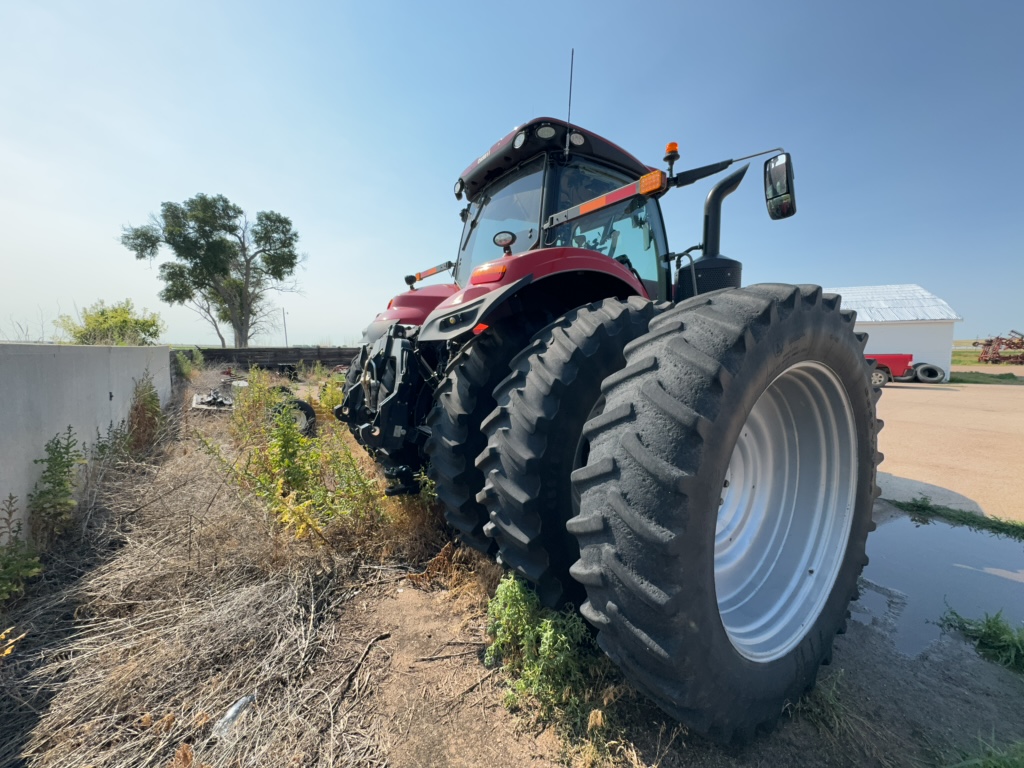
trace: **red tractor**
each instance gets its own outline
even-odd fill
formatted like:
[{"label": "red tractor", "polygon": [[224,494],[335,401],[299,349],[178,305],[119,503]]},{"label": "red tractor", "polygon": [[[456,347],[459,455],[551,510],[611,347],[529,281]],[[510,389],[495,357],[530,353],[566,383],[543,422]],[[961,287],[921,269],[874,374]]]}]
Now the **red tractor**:
[{"label": "red tractor", "polygon": [[[414,492],[425,469],[459,538],[527,578],[550,607],[574,602],[597,631],[597,641],[635,686],[688,726],[721,741],[750,738],[756,729],[774,726],[784,707],[809,689],[845,620],[863,566],[874,498],[877,432],[872,367],[862,356],[867,336],[853,333],[854,315],[815,285],[741,285],[741,263],[719,254],[721,202],[740,184],[747,166],[720,181],[706,197],[702,245],[670,252],[658,200],[665,194],[727,169],[733,159],[677,173],[678,148],[668,145],[665,170],[651,168],[600,136],[558,120],[540,117],[514,130],[469,166],[456,181],[455,196],[466,200],[456,260],[405,279],[410,290],[395,297],[367,328],[336,414],[393,478],[389,493]],[[796,213],[791,157],[774,149],[763,170],[769,217],[785,218]],[[415,288],[420,279],[454,268],[454,283]]]}]

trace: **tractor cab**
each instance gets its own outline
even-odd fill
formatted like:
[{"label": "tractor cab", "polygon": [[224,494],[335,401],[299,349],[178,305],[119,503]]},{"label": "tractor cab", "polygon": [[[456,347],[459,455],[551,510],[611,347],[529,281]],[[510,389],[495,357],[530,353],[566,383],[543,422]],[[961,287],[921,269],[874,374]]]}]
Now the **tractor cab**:
[{"label": "tractor cab", "polygon": [[[658,202],[654,197],[635,197],[594,209],[562,224],[552,221],[556,214],[596,200],[641,178],[652,170],[635,158],[602,137],[552,118],[538,118],[512,131],[464,171],[455,184],[456,197],[468,199],[461,213],[464,224],[456,260],[455,282],[466,288],[475,269],[502,256],[505,249],[515,255],[546,248],[571,248],[592,251],[618,261],[640,280],[651,298],[662,295],[668,280],[663,258],[667,251],[667,240]],[[503,233],[500,247],[494,242],[498,233]]]}]

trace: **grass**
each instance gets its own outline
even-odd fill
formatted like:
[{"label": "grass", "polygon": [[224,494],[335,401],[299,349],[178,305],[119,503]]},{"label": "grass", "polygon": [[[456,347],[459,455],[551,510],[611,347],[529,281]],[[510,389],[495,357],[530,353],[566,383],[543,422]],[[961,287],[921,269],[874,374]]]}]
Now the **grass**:
[{"label": "grass", "polygon": [[1024,542],[1024,523],[1006,520],[933,504],[928,496],[920,496],[909,502],[899,501],[890,501],[893,505],[909,514],[917,522],[929,522],[935,519],[939,519],[956,526],[965,526],[977,530],[984,530]]},{"label": "grass", "polygon": [[941,624],[944,628],[959,631],[974,643],[980,655],[985,658],[1020,674],[1024,674],[1024,626],[1015,628],[1003,618],[1001,610],[994,615],[985,614],[983,619],[967,619],[950,608],[942,618]]},{"label": "grass", "polygon": [[1017,742],[1002,748],[987,744],[983,744],[980,755],[965,758],[957,763],[951,764],[947,768],[1024,768],[1024,742]]},{"label": "grass", "polygon": [[837,745],[843,745],[845,749],[854,746],[869,763],[889,768],[900,764],[896,756],[886,752],[880,745],[888,743],[892,740],[892,734],[885,728],[866,719],[852,710],[844,701],[845,682],[843,669],[838,669],[820,682],[794,705],[787,705],[787,713],[795,719],[809,723],[820,733],[824,734]]},{"label": "grass", "polygon": [[1008,371],[999,373],[969,372],[954,372],[950,374],[950,384],[985,384],[1020,385],[1024,384],[1024,367],[1020,371],[1022,377]]},{"label": "grass", "polygon": [[[284,419],[268,420],[268,399],[247,403],[252,422],[232,427],[225,414],[185,413],[171,419],[178,429],[156,429],[157,446],[145,452],[105,450],[101,478],[71,511],[75,531],[85,532],[72,546],[52,551],[41,579],[34,580],[0,625],[0,765],[21,764],[19,755],[36,754],[50,768],[230,765],[382,765],[387,760],[371,707],[360,702],[375,693],[374,675],[388,662],[352,600],[393,579],[386,569],[396,562],[412,570],[439,550],[444,541],[436,513],[413,499],[384,499],[380,479],[341,424],[325,421],[319,437],[296,439]],[[229,735],[214,739],[213,726],[242,696],[256,697]],[[280,513],[309,509],[319,535],[296,536],[300,526]],[[263,471],[288,476],[289,486],[263,481]],[[216,373],[200,372],[198,384],[209,387]]]},{"label": "grass", "polygon": [[[954,349],[952,352],[952,359],[951,361],[953,365],[987,365],[987,363],[979,362],[979,356],[983,348],[978,347],[967,350],[960,350]],[[1005,357],[1009,357],[1024,354],[1021,350],[1004,350],[1001,354]],[[1004,363],[998,365],[1007,365]]]}]

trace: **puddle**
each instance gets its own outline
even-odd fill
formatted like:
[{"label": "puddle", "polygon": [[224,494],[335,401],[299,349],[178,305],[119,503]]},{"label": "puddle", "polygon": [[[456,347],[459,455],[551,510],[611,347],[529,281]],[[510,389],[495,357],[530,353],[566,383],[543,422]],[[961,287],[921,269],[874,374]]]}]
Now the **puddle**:
[{"label": "puddle", "polygon": [[1024,622],[1024,543],[989,533],[949,525],[943,522],[917,523],[904,516],[897,516],[880,524],[868,539],[869,564],[864,571],[861,598],[851,606],[852,618],[866,624],[874,624],[891,632],[897,650],[908,656],[916,656],[940,636],[938,620],[951,607],[966,618],[981,618],[986,612],[993,614],[1000,610],[1008,621],[1017,626]]}]

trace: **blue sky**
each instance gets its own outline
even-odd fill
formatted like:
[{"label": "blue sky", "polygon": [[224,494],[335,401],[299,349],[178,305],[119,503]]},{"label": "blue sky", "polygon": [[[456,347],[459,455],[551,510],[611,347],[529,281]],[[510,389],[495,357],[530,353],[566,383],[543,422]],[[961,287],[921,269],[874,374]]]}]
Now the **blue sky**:
[{"label": "blue sky", "polygon": [[[454,257],[461,227],[451,188],[461,169],[514,126],[538,115],[565,116],[570,48],[576,51],[572,120],[616,142],[649,164],[660,164],[666,141],[680,142],[679,170],[781,145],[793,153],[800,213],[775,223],[766,216],[756,173],[725,203],[722,252],[744,262],[744,280],[851,285],[917,282],[946,300],[964,317],[955,334],[964,338],[1024,329],[1024,50],[1024,4],[1017,2],[702,3],[542,2],[495,3],[203,2],[11,2],[0,2],[0,268],[0,337],[16,335],[17,325],[49,337],[54,317],[100,300],[124,299],[159,312],[167,322],[166,342],[212,344],[216,337],[191,311],[160,304],[156,265],[136,261],[118,242],[122,226],[143,224],[163,201],[182,201],[196,193],[223,194],[248,211],[276,210],[292,218],[306,259],[297,276],[302,292],[275,299],[287,312],[289,343],[348,344],[403,286],[402,276]],[[699,240],[704,196],[712,182],[704,182],[663,199],[671,247],[679,250]],[[280,345],[280,331],[260,340]]]}]

